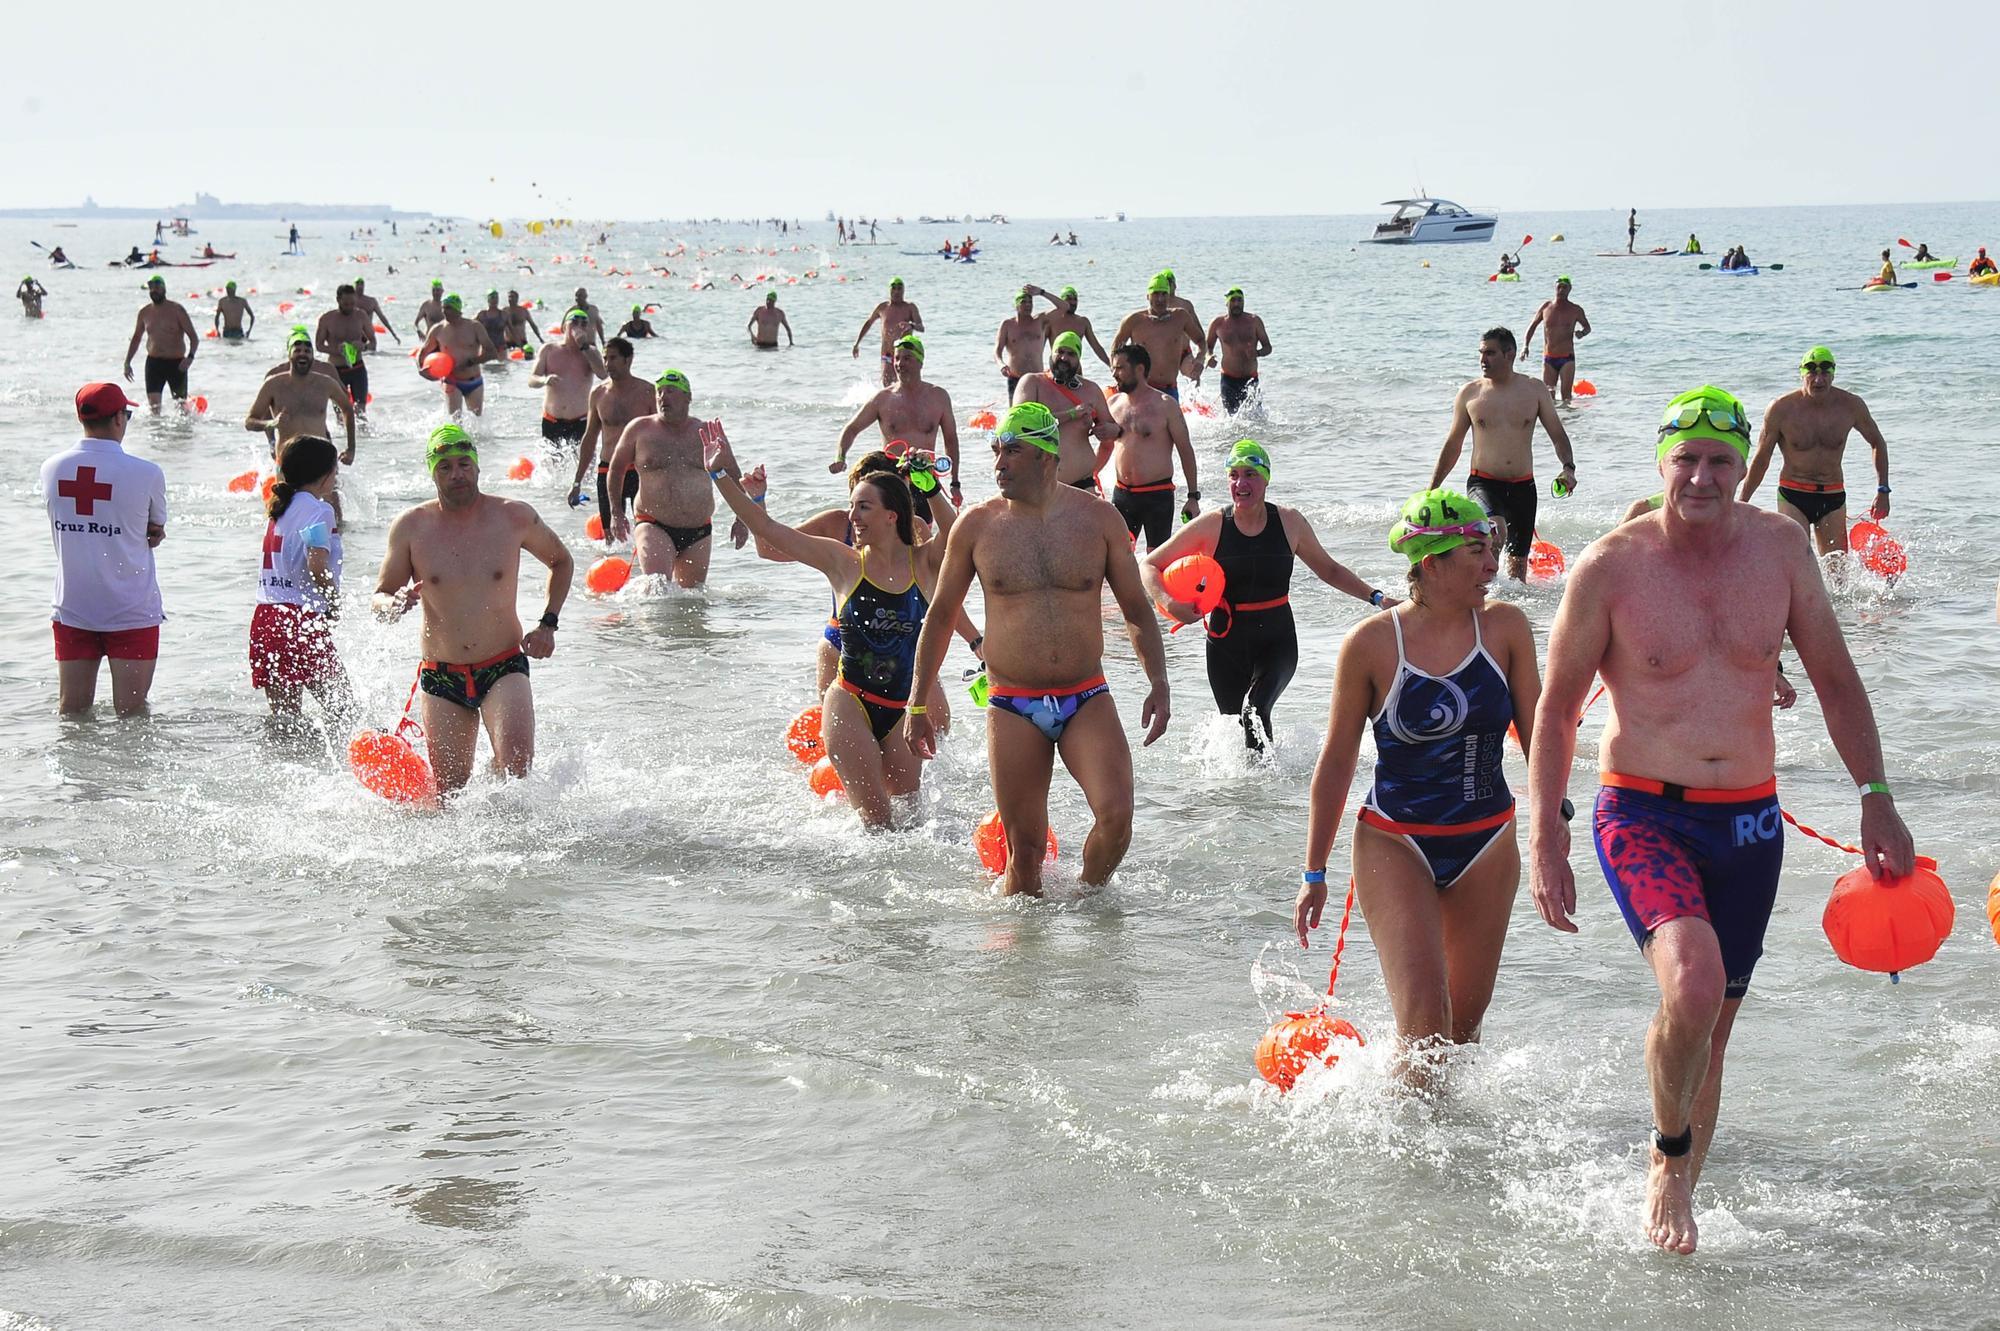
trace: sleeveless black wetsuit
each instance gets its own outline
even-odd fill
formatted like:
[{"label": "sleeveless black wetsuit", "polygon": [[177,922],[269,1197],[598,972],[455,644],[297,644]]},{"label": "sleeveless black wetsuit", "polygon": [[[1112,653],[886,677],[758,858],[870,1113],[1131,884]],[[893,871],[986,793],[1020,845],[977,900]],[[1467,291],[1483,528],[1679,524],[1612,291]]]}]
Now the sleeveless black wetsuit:
[{"label": "sleeveless black wetsuit", "polygon": [[1264,528],[1255,536],[1246,536],[1234,525],[1234,508],[1224,509],[1214,558],[1223,569],[1227,600],[1209,616],[1207,651],[1207,679],[1220,712],[1242,717],[1248,747],[1259,750],[1270,736],[1272,707],[1293,678],[1298,663],[1298,641],[1288,594],[1295,561],[1277,507],[1266,503]]}]

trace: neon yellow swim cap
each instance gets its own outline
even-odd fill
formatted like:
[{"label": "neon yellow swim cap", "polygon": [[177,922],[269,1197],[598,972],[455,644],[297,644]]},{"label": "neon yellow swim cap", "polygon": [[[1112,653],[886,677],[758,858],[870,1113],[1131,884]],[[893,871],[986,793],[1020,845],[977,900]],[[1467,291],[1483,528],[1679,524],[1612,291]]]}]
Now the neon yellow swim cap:
[{"label": "neon yellow swim cap", "polygon": [[774,303],[778,300],[778,293],[774,291],[766,292],[764,299],[767,304]]},{"label": "neon yellow swim cap", "polygon": [[430,433],[426,449],[426,465],[433,475],[443,459],[452,455],[470,456],[476,463],[478,459],[478,450],[471,436],[459,425],[448,423],[439,426]]},{"label": "neon yellow swim cap", "polygon": [[1655,460],[1663,460],[1671,449],[1684,440],[1711,439],[1727,443],[1747,462],[1751,435],[1747,414],[1740,400],[1725,390],[1709,385],[1677,395],[1668,405],[1661,420]]},{"label": "neon yellow swim cap", "polygon": [[455,292],[444,297],[442,303],[445,307],[462,309],[463,303],[462,297]]},{"label": "neon yellow swim cap", "polygon": [[1073,331],[1066,331],[1057,337],[1053,346],[1056,352],[1068,351],[1077,355],[1081,360],[1082,341],[1079,335]]},{"label": "neon yellow swim cap", "polygon": [[925,358],[925,349],[924,344],[919,336],[913,332],[907,333],[897,339],[893,345],[896,350],[909,348],[921,364]]},{"label": "neon yellow swim cap", "polygon": [[1241,466],[1248,466],[1256,470],[1268,484],[1271,477],[1271,465],[1268,453],[1255,439],[1243,438],[1234,445],[1227,461],[1227,469],[1232,470]]},{"label": "neon yellow swim cap", "polygon": [[1073,298],[1079,296],[1078,290],[1073,286],[1065,286],[1060,289],[1059,295],[1065,298]]},{"label": "neon yellow swim cap", "polygon": [[888,287],[892,290],[896,288],[903,287],[905,284],[902,278],[898,277],[891,277]]},{"label": "neon yellow swim cap", "polygon": [[237,288],[237,283],[233,280],[225,282],[225,290],[229,293],[234,293]]},{"label": "neon yellow swim cap", "polygon": [[1817,364],[1822,364],[1830,371],[1835,367],[1835,354],[1826,346],[1814,346],[1801,359],[1799,370],[1802,375],[1808,372],[1809,368]]},{"label": "neon yellow swim cap", "polygon": [[1060,427],[1054,415],[1048,407],[1038,402],[1026,402],[1011,408],[1001,419],[995,431],[995,438],[1004,444],[1018,439],[1052,455],[1058,454],[1060,445]]},{"label": "neon yellow swim cap", "polygon": [[1018,289],[1013,302],[1017,305],[1023,303],[1032,301],[1032,295],[1026,288]]},{"label": "neon yellow swim cap", "polygon": [[303,343],[310,347],[313,339],[310,333],[304,325],[293,325],[287,336],[287,347]]},{"label": "neon yellow swim cap", "polygon": [[1225,300],[1240,298],[1244,298],[1244,290],[1239,286],[1232,286],[1225,291]]},{"label": "neon yellow swim cap", "polygon": [[654,381],[656,388],[674,388],[691,395],[692,391],[690,382],[685,374],[677,369],[668,369]]},{"label": "neon yellow swim cap", "polygon": [[1164,272],[1156,275],[1149,281],[1147,288],[1148,294],[1160,293],[1171,294],[1173,289],[1173,282]]},{"label": "neon yellow swim cap", "polygon": [[1441,487],[1416,493],[1407,500],[1389,534],[1389,545],[1392,551],[1405,555],[1413,566],[1429,555],[1442,554],[1477,539],[1482,540],[1491,532],[1487,514],[1479,503],[1457,491]]}]

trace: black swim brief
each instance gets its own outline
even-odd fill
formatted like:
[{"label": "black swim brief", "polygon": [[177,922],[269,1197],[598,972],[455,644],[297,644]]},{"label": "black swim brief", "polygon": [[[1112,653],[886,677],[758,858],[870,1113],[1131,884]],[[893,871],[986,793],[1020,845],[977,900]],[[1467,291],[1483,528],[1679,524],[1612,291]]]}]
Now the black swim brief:
[{"label": "black swim brief", "polygon": [[1534,535],[1538,500],[1533,477],[1503,480],[1474,471],[1467,487],[1468,496],[1479,502],[1489,516],[1500,519],[1506,526],[1506,552],[1511,558],[1527,558]]},{"label": "black swim brief", "polygon": [[1254,375],[1240,378],[1223,373],[1220,377],[1220,390],[1222,403],[1226,412],[1233,414],[1242,406],[1258,383],[1258,376]]},{"label": "black swim brief", "polygon": [[545,441],[560,443],[567,442],[572,443],[581,441],[586,431],[587,418],[557,419],[544,414],[541,423],[541,434]]},{"label": "black swim brief", "polygon": [[468,665],[427,660],[421,663],[418,680],[419,686],[424,693],[475,711],[479,709],[495,684],[509,675],[529,675],[529,660],[525,653],[518,648],[482,662]]},{"label": "black swim brief", "polygon": [[348,391],[351,403],[358,410],[365,409],[369,399],[369,379],[366,363],[358,363],[352,366],[336,367],[336,375]]},{"label": "black swim brief", "polygon": [[649,524],[664,532],[672,542],[677,556],[683,554],[694,545],[712,537],[712,522],[705,522],[697,527],[674,526],[666,524],[654,518],[642,510],[635,514],[636,521],[641,524]]},{"label": "black swim brief", "polygon": [[1150,550],[1163,545],[1172,533],[1176,494],[1176,486],[1170,477],[1160,481],[1129,487],[1121,483],[1114,486],[1112,501],[1135,538],[1143,532]]},{"label": "black swim brief", "polygon": [[1777,487],[1778,497],[1804,514],[1809,525],[1816,526],[1827,517],[1845,508],[1847,502],[1844,488],[1833,488],[1810,483],[1781,483]]},{"label": "black swim brief", "polygon": [[145,391],[150,396],[158,396],[163,388],[170,389],[173,397],[183,401],[187,396],[187,372],[180,357],[157,357],[149,355],[145,359]]}]

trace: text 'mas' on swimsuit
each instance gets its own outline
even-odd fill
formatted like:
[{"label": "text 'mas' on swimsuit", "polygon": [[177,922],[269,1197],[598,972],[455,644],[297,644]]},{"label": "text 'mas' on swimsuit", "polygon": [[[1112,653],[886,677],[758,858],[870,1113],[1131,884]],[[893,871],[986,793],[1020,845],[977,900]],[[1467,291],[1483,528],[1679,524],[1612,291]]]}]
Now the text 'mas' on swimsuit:
[{"label": "text 'mas' on swimsuit", "polygon": [[860,579],[839,607],[840,653],[837,684],[860,700],[878,744],[892,732],[909,702],[913,688],[916,644],[929,603],[915,579],[913,550],[911,581],[898,592],[884,588],[867,577],[865,550],[860,556]]}]

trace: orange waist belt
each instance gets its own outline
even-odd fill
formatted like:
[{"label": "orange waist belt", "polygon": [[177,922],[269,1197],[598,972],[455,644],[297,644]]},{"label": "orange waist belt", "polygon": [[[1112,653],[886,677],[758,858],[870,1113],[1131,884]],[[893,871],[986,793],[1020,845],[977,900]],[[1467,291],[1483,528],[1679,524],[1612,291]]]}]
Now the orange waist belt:
[{"label": "orange waist belt", "polygon": [[1775,775],[1754,786],[1737,789],[1692,788],[1650,779],[1608,772],[1600,774],[1600,782],[1605,787],[1635,791],[1691,803],[1737,803],[1770,797],[1776,794]]}]

